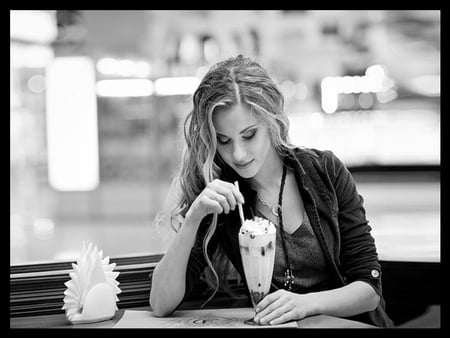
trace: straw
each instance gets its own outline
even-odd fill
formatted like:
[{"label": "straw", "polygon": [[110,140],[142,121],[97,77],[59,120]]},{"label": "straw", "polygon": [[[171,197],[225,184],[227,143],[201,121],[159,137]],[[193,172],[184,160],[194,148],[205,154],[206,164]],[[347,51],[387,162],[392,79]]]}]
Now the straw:
[{"label": "straw", "polygon": [[[241,220],[242,226],[244,223],[244,217],[242,205],[241,203],[238,203],[238,207],[239,213]],[[239,186],[238,181],[235,181],[234,184],[238,190],[239,192]]]}]

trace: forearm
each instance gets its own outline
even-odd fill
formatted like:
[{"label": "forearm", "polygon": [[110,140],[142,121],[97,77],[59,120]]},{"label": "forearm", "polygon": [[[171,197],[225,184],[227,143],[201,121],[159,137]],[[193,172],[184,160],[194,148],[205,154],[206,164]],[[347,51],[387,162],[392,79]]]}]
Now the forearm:
[{"label": "forearm", "polygon": [[355,315],[375,309],[379,303],[380,297],[370,285],[361,281],[356,281],[337,289],[329,290],[320,292],[310,293],[304,296],[309,298],[311,306],[309,315],[321,314],[340,317],[346,317]]},{"label": "forearm", "polygon": [[186,284],[185,286],[186,273],[190,252],[194,244],[198,225],[197,223],[186,219],[180,230],[175,237],[171,245],[161,260],[155,268],[152,277],[152,285],[150,295],[150,304],[155,315],[160,316],[166,316],[171,314],[184,297]]}]

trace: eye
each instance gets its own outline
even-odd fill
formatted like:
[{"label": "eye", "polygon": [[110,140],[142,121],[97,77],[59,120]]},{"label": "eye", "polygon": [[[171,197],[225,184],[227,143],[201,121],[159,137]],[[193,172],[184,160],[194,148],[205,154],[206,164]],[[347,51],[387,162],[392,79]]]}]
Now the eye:
[{"label": "eye", "polygon": [[228,144],[230,141],[229,139],[226,139],[218,137],[217,140],[219,144],[224,145]]},{"label": "eye", "polygon": [[257,130],[255,130],[253,131],[248,135],[242,137],[246,140],[250,140],[254,138],[256,134]]}]

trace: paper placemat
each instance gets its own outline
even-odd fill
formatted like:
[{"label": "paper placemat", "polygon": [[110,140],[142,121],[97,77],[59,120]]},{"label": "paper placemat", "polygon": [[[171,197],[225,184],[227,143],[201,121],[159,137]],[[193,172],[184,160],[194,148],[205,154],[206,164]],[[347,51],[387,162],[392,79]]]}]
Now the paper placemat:
[{"label": "paper placemat", "polygon": [[175,311],[170,317],[157,317],[150,311],[126,310],[121,318],[113,328],[268,328],[291,327],[298,328],[297,323],[294,321],[277,325],[253,325],[247,324],[244,322],[254,316],[254,308],[229,308],[227,309],[213,309],[191,310],[183,310]]}]

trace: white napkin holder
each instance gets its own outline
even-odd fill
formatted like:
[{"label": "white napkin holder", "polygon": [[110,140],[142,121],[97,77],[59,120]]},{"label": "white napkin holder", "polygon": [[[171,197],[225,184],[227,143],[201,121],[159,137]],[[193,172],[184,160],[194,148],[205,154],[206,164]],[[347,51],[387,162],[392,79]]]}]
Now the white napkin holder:
[{"label": "white napkin holder", "polygon": [[73,271],[69,274],[71,279],[65,283],[67,288],[64,293],[64,305],[62,308],[65,312],[67,320],[73,324],[77,324],[97,322],[111,319],[115,314],[118,309],[117,304],[118,299],[117,294],[121,293],[119,282],[115,281],[120,272],[112,272],[116,265],[115,263],[109,264],[109,256],[103,259],[103,252],[92,246],[91,242],[87,248],[83,242],[81,254],[77,260],[77,264],[72,263]]}]

